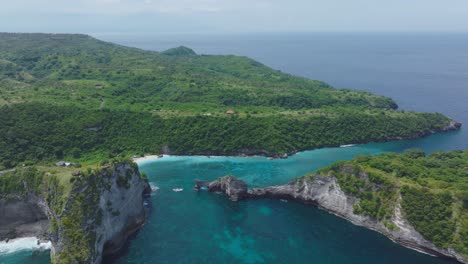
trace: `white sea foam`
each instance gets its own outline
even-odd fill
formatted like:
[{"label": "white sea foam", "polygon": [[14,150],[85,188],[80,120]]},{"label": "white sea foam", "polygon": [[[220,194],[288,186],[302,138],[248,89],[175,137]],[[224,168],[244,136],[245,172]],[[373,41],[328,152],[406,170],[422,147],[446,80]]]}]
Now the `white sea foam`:
[{"label": "white sea foam", "polygon": [[26,238],[19,238],[10,240],[8,243],[4,241],[0,242],[0,255],[1,255],[27,250],[34,250],[32,251],[39,250],[49,250],[51,247],[51,242],[47,242],[38,244],[38,239],[35,237],[28,237]]},{"label": "white sea foam", "polygon": [[150,182],[150,187],[153,192],[154,192],[160,189],[159,187],[154,184]]},{"label": "white sea foam", "polygon": [[354,144],[348,144],[344,145],[340,145],[341,148],[350,147],[357,146]]}]

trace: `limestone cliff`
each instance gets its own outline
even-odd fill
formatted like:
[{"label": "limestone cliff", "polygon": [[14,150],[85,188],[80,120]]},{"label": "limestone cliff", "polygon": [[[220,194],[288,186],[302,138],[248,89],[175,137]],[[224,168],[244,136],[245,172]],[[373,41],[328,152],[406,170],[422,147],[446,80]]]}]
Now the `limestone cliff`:
[{"label": "limestone cliff", "polygon": [[[52,263],[88,263],[97,264],[101,262],[103,256],[116,253],[123,245],[129,236],[139,229],[144,224],[146,217],[146,210],[144,206],[144,198],[150,194],[151,190],[146,180],[141,177],[136,164],[125,162],[121,162],[99,169],[88,169],[77,173],[70,179],[71,191],[65,192],[63,187],[56,178],[36,173],[42,177],[37,177],[36,186],[26,188],[26,182],[16,181],[25,186],[22,190],[22,195],[13,195],[0,199],[0,240],[28,236],[33,236],[52,241],[51,256]],[[11,179],[17,179],[19,175],[13,175]]]},{"label": "limestone cliff", "polygon": [[112,254],[120,249],[128,237],[141,227],[145,223],[146,214],[144,206],[144,196],[150,193],[149,184],[139,175],[138,169],[134,164],[120,163],[106,168],[100,171],[84,173],[79,178],[62,212],[58,213],[52,212],[50,216],[53,221],[52,226],[56,226],[52,233],[52,249],[51,254],[53,263],[100,263],[103,255]]},{"label": "limestone cliff", "polygon": [[312,204],[331,213],[348,220],[354,224],[365,227],[383,234],[395,242],[409,248],[437,256],[452,258],[464,263],[468,263],[468,260],[456,252],[452,249],[445,249],[439,248],[425,238],[406,220],[402,211],[399,197],[394,209],[393,215],[388,222],[379,221],[375,218],[355,213],[355,207],[358,203],[359,199],[351,195],[345,193],[341,188],[336,177],[332,176],[325,177],[317,175],[297,179],[285,185],[262,188],[254,188],[248,191],[246,183],[232,176],[223,177],[211,183],[197,181],[195,185],[195,189],[199,189],[203,186],[207,187],[209,191],[221,191],[228,195],[232,200],[236,201],[240,198],[257,199],[261,198],[284,199],[292,200],[307,204]]},{"label": "limestone cliff", "polygon": [[45,201],[42,198],[35,195],[29,195],[26,197],[16,196],[0,199],[0,241],[6,240],[18,237],[31,237],[46,238],[49,222],[44,209],[46,205]]}]

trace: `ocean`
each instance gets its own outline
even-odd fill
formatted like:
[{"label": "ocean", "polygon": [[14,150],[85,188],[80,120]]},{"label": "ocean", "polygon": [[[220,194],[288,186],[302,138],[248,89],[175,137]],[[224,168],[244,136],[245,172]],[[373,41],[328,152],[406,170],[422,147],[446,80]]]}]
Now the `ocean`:
[{"label": "ocean", "polygon": [[[294,178],[341,159],[350,159],[359,154],[375,154],[392,151],[400,152],[407,148],[418,147],[428,152],[468,148],[468,128],[460,131],[432,136],[416,140],[366,144],[344,148],[328,148],[302,152],[284,160],[271,160],[261,157],[169,157],[140,164],[141,171],[147,174],[152,185],[160,188],[152,196],[152,211],[147,224],[131,241],[122,255],[106,260],[106,263],[309,263],[327,264],[354,263],[364,264],[377,263],[440,264],[454,262],[425,255],[397,245],[378,233],[355,226],[344,220],[313,207],[290,202],[263,200],[234,203],[221,195],[193,192],[192,187],[195,179],[211,180],[231,173],[245,180],[252,186],[265,186],[285,183]],[[92,34],[101,39],[139,48],[159,51],[182,45],[188,46],[200,54],[232,54],[251,57],[267,65],[291,74],[324,81],[338,88],[359,89],[391,97],[397,102],[401,109],[442,113],[468,125],[468,34],[402,33],[307,33],[270,34],[217,35],[171,34]],[[0,252],[0,263],[48,263],[43,254],[35,257],[30,249],[4,253]],[[183,192],[173,192],[172,188],[184,188]]]}]

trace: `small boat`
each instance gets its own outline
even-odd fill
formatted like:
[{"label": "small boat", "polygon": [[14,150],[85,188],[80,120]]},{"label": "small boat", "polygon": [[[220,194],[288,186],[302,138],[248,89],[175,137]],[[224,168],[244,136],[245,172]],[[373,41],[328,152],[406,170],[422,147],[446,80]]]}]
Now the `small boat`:
[{"label": "small boat", "polygon": [[281,199],[279,200],[282,202],[287,203],[288,201],[289,200]]},{"label": "small boat", "polygon": [[355,146],[355,144],[347,144],[343,145],[340,145],[341,148],[350,147]]},{"label": "small boat", "polygon": [[181,192],[185,189],[181,188],[176,188],[172,189],[174,192]]},{"label": "small boat", "polygon": [[275,158],[271,157],[268,157],[268,160],[273,160]]}]

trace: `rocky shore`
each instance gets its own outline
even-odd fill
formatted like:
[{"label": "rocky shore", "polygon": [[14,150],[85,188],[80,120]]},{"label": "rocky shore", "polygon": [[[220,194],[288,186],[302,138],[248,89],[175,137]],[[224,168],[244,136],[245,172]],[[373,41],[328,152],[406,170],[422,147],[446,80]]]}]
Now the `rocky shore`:
[{"label": "rocky shore", "polygon": [[44,210],[45,202],[42,198],[34,195],[29,195],[25,198],[19,197],[10,197],[8,200],[4,199],[0,199],[0,242],[22,237],[36,237],[40,239],[47,239],[47,234],[49,226],[49,221]]},{"label": "rocky shore", "polygon": [[429,241],[424,238],[405,218],[401,208],[400,200],[395,207],[394,214],[390,222],[397,228],[389,228],[388,223],[386,224],[368,216],[355,214],[353,209],[355,204],[359,202],[358,198],[345,194],[340,187],[336,178],[332,176],[326,177],[315,175],[312,180],[304,178],[301,178],[284,185],[261,188],[254,188],[249,190],[247,184],[243,181],[233,176],[226,176],[211,182],[196,180],[194,190],[200,190],[205,189],[211,192],[221,192],[227,195],[233,201],[238,201],[244,199],[259,199],[263,198],[276,199],[284,199],[303,203],[313,205],[345,219],[356,225],[362,226],[380,233],[386,236],[393,241],[403,246],[435,256],[453,259],[466,264],[468,260],[456,252],[452,249],[445,249],[439,248]]}]

